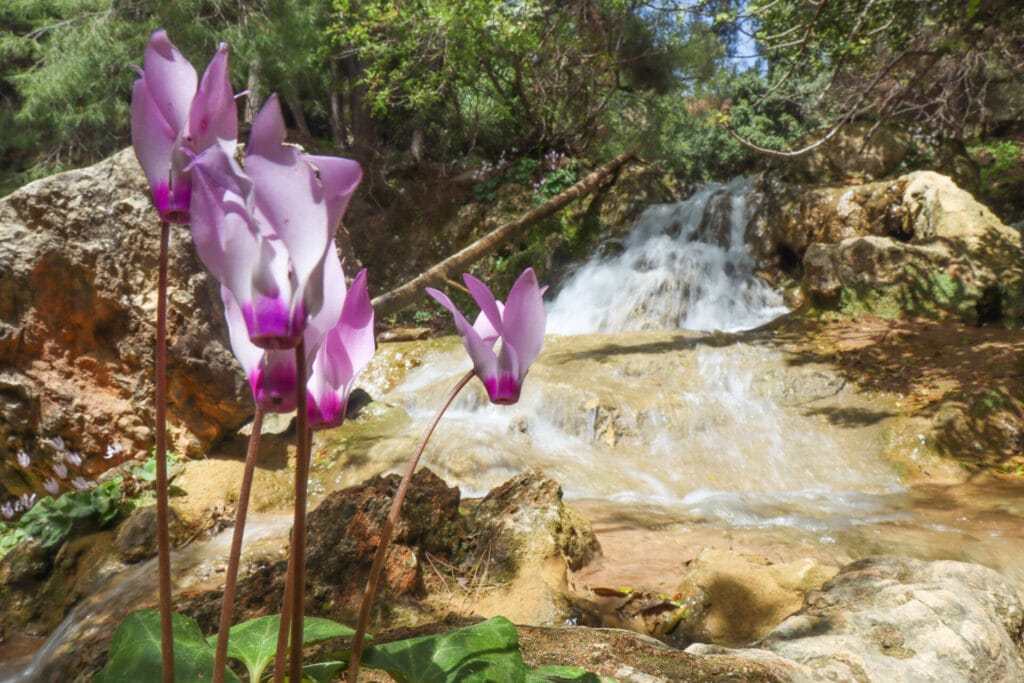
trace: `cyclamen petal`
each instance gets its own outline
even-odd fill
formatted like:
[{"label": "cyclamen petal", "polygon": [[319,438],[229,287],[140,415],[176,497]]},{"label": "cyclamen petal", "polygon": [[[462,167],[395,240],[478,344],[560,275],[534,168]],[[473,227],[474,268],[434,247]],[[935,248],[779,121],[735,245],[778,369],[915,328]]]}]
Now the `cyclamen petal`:
[{"label": "cyclamen petal", "polygon": [[310,378],[307,384],[309,425],[313,429],[333,428],[340,425],[344,421],[349,397],[356,377],[369,361],[375,352],[374,326],[374,313],[368,293],[366,274],[364,269],[357,275],[345,296],[344,305],[337,323],[325,336],[314,361]]},{"label": "cyclamen petal", "polygon": [[228,325],[231,347],[249,381],[254,401],[264,412],[275,412],[286,413],[295,409],[295,392],[298,379],[293,350],[277,351],[266,351],[253,344],[249,338],[247,326],[241,310],[230,290],[222,285],[221,294],[225,309],[225,318]]},{"label": "cyclamen petal", "polygon": [[456,328],[473,363],[475,373],[487,386],[488,378],[496,377],[497,371],[497,356],[492,349],[495,339],[487,340],[482,337],[445,294],[435,289],[429,287],[424,290],[453,314]]},{"label": "cyclamen petal", "polygon": [[[488,287],[472,275],[466,274],[464,280],[473,298],[481,307],[481,313],[471,327],[465,317],[444,293],[428,287],[427,292],[453,314],[457,330],[474,365],[474,371],[484,385],[492,402],[502,404],[516,403],[519,399],[523,380],[542,348],[546,319],[542,298],[545,288],[539,287],[534,271],[528,268],[516,281],[505,304],[496,300]],[[494,343],[501,338],[501,350],[496,354],[493,349]]]},{"label": "cyclamen petal", "polygon": [[189,113],[188,126],[183,136],[185,146],[194,152],[198,153],[220,142],[229,141],[227,152],[232,153],[237,136],[238,120],[237,108],[228,73],[228,45],[222,42],[203,75],[194,96]]},{"label": "cyclamen petal", "polygon": [[323,196],[328,208],[328,217],[329,225],[333,226],[332,233],[336,230],[347,207],[362,177],[361,165],[354,160],[338,157],[311,155],[303,155],[304,160],[315,168],[323,188]]},{"label": "cyclamen petal", "polygon": [[[485,314],[482,311],[477,317],[473,324],[473,328],[481,338],[484,341],[488,343],[492,346],[501,335]],[[499,320],[503,307],[502,302],[495,302],[499,313]]]},{"label": "cyclamen petal", "polygon": [[536,359],[543,345],[546,322],[546,315],[542,297],[543,291],[539,286],[535,273],[532,268],[528,268],[520,276],[511,288],[502,312],[503,328],[502,338],[504,344],[509,344],[514,349],[517,368],[523,368],[522,374],[525,375],[526,370]]},{"label": "cyclamen petal", "polygon": [[[339,317],[345,290],[341,268],[333,244],[333,236],[344,209],[362,174],[356,162],[328,157],[306,157],[284,142],[285,127],[277,97],[272,96],[256,118],[243,170],[219,144],[208,149],[187,167],[194,177],[193,238],[202,261],[231,292],[245,322],[252,344],[271,351],[295,347],[305,336],[305,329],[313,323],[318,334],[305,342],[310,352]],[[313,158],[320,169],[320,176],[308,160]],[[323,316],[327,292],[332,297]]]},{"label": "cyclamen petal", "polygon": [[284,144],[285,128],[278,98],[273,94],[261,109],[254,122],[245,160],[245,172],[255,181],[257,189],[254,198],[257,219],[264,229],[271,228],[287,250],[292,264],[297,287],[300,291],[323,259],[337,226],[329,224],[330,214],[323,196],[323,189],[312,166],[305,160],[295,147]]},{"label": "cyclamen petal", "polygon": [[226,44],[222,43],[198,85],[196,71],[171,42],[162,28],[150,35],[140,76],[133,85],[132,106],[132,144],[149,183],[155,206],[163,220],[176,223],[190,222],[191,182],[187,168],[190,159],[214,144],[222,144],[231,154],[237,135],[237,113],[228,77]]},{"label": "cyclamen petal", "polygon": [[474,300],[481,309],[481,313],[491,325],[500,337],[502,333],[502,314],[498,307],[497,302],[490,289],[480,280],[469,273],[465,273],[463,279]]},{"label": "cyclamen petal", "polygon": [[[220,146],[214,146],[195,159],[187,169],[193,176],[193,189],[191,205],[191,234],[199,257],[217,280],[224,283],[227,279],[230,264],[252,260],[258,252],[258,242],[250,217],[250,207],[253,183],[233,158]],[[246,281],[232,283],[235,289],[243,289],[237,295],[247,300],[249,287]],[[232,258],[228,258],[229,248]]]},{"label": "cyclamen petal", "polygon": [[170,40],[164,29],[157,29],[150,36],[144,57],[142,78],[159,112],[168,125],[176,131],[183,130],[188,120],[189,113],[198,82],[197,73],[191,64]]},{"label": "cyclamen petal", "polygon": [[336,247],[333,243],[328,248],[324,258],[323,265],[318,274],[322,282],[323,297],[324,301],[319,311],[309,319],[304,334],[304,342],[310,363],[327,332],[336,325],[341,315],[346,298],[347,287],[341,263]]}]

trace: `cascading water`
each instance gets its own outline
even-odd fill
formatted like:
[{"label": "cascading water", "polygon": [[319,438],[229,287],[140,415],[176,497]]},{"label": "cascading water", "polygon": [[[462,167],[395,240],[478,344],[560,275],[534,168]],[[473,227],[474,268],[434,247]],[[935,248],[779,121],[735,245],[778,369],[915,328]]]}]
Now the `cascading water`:
[{"label": "cascading water", "polygon": [[780,295],[754,274],[754,263],[745,240],[752,213],[749,203],[750,181],[739,179],[726,186],[711,184],[686,201],[649,207],[634,225],[619,255],[594,259],[582,266],[566,283],[549,310],[548,332],[559,334],[578,334],[648,329],[677,329],[734,331],[754,328],[787,312]]}]

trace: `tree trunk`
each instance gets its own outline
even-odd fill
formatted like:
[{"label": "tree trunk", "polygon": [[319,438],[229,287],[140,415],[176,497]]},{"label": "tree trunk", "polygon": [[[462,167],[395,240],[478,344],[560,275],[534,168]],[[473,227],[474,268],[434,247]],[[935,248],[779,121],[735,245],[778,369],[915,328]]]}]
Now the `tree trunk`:
[{"label": "tree trunk", "polygon": [[246,86],[248,91],[243,119],[247,123],[251,124],[254,120],[263,103],[260,78],[259,77],[259,62],[255,60],[250,63]]},{"label": "tree trunk", "polygon": [[346,140],[345,129],[343,123],[343,105],[341,95],[339,92],[340,80],[336,61],[331,61],[330,65],[331,81],[330,104],[330,125],[332,141],[337,149],[346,149]]},{"label": "tree trunk", "polygon": [[286,102],[295,122],[295,127],[305,139],[313,138],[312,136],[300,102],[297,96],[292,95],[287,98]]},{"label": "tree trunk", "polygon": [[572,186],[542,205],[531,210],[516,220],[506,223],[403,285],[376,298],[372,302],[378,319],[400,310],[412,303],[420,296],[426,286],[439,286],[451,277],[453,271],[462,270],[510,241],[528,227],[551,215],[578,198],[590,194],[606,183],[619,168],[635,158],[635,153],[631,151],[619,156],[589,174]]}]

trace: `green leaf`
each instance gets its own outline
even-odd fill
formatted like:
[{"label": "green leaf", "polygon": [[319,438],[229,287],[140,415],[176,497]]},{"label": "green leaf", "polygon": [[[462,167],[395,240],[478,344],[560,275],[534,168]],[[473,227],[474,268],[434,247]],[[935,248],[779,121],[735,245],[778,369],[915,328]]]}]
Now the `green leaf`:
[{"label": "green leaf", "polygon": [[615,679],[600,677],[593,673],[576,667],[560,666],[546,666],[546,667],[528,672],[525,683],[615,683]]},{"label": "green leaf", "polygon": [[346,666],[346,662],[323,662],[304,666],[302,670],[303,678],[311,680],[317,683],[329,683],[334,680],[334,676]]},{"label": "green leaf", "polygon": [[[229,633],[228,656],[240,660],[248,668],[250,681],[259,681],[263,672],[276,653],[280,615],[269,615],[231,626]],[[339,637],[351,637],[355,631],[348,626],[326,619],[306,616],[303,621],[303,644],[308,645]],[[217,635],[215,634],[206,639],[211,649],[216,647]]]},{"label": "green leaf", "polygon": [[364,653],[363,662],[366,667],[385,670],[400,683],[492,683],[497,680],[506,683],[525,683],[528,670],[521,657],[515,626],[503,617],[496,617],[479,624],[440,634],[398,641],[368,648]]},{"label": "green leaf", "polygon": [[[160,617],[159,612],[153,608],[133,612],[126,616],[114,634],[106,666],[94,679],[92,683],[129,683],[160,680],[162,671]],[[175,683],[193,683],[211,680],[215,659],[215,651],[207,642],[195,620],[184,615],[172,614],[174,646]],[[225,681],[240,683],[240,679],[231,671],[227,669]]]}]

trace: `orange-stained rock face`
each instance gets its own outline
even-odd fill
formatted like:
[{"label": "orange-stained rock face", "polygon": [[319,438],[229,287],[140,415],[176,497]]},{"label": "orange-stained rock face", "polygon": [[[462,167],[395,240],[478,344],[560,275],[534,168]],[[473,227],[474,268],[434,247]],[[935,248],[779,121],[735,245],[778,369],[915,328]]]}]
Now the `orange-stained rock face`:
[{"label": "orange-stained rock face", "polygon": [[[125,458],[148,454],[153,446],[153,370],[159,223],[150,203],[144,177],[130,149],[97,164],[37,181],[0,200],[0,460],[9,460],[18,449],[37,450],[40,439],[58,436],[84,456],[86,472],[97,472]],[[200,456],[212,442],[246,422],[252,411],[247,383],[230,352],[216,284],[196,259],[187,227],[172,226],[170,246],[168,340],[168,415],[172,448],[181,453]],[[104,461],[107,447],[116,442],[124,446],[121,456]]]}]

